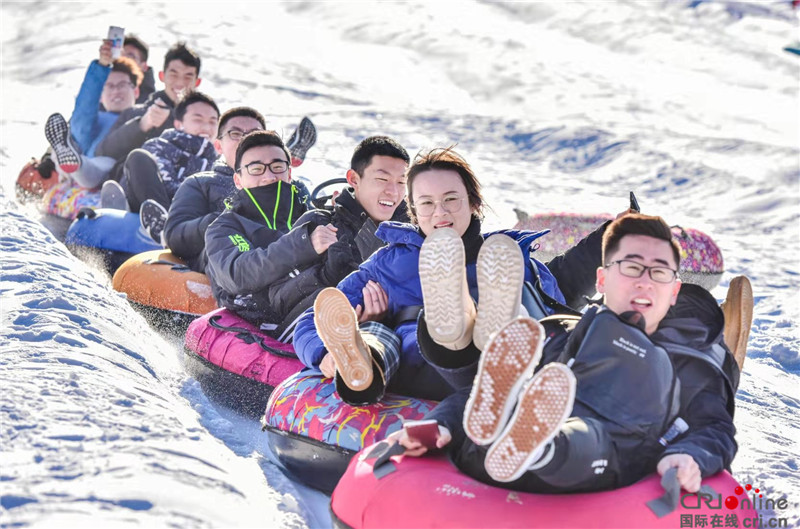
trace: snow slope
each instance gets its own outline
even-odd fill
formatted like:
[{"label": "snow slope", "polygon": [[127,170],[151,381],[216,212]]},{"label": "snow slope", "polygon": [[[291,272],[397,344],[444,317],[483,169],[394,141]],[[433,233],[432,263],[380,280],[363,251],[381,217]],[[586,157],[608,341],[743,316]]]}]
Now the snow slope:
[{"label": "snow slope", "polygon": [[255,4],[167,3],[1,3],[0,24],[2,30],[0,174],[2,214],[2,335],[0,345],[0,525],[328,526],[323,499],[286,480],[268,461],[258,426],[209,404],[199,387],[182,373],[179,343],[158,337],[109,287],[107,278],[74,259],[35,222],[36,212],[13,202],[13,180],[25,160],[44,151],[43,124],[50,112],[69,114],[82,75],[108,25],[122,25],[150,42],[153,67],[171,43],[185,37],[203,56],[202,87],[225,108],[242,103],[257,106],[277,129],[289,133],[301,115],[312,116],[320,137],[299,174],[318,182],[344,173],[354,144],[366,135],[384,133],[398,138],[410,151],[456,143],[481,178],[489,206],[488,228],[506,227],[515,223],[514,207],[529,211],[618,211],[626,207],[628,190],[635,190],[644,211],[710,233],[723,250],[727,272],[715,294],[721,300],[733,275],[749,275],[757,298],[749,354],[737,398],[738,453],[733,475],[764,490],[769,498],[788,497],[790,509],[763,514],[800,525],[800,426],[800,343],[796,323],[800,317],[800,59],[780,50],[796,36],[797,24],[787,2],[636,2],[616,1],[501,3],[484,1],[379,3],[296,2]]}]

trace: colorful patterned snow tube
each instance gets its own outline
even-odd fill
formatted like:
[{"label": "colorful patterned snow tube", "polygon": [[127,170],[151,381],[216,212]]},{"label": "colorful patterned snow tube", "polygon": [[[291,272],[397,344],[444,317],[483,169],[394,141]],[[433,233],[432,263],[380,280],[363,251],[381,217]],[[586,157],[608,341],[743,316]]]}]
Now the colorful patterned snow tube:
[{"label": "colorful patterned snow tube", "polygon": [[461,473],[442,455],[418,458],[395,456],[387,464],[395,466],[387,471],[381,464],[375,472],[376,459],[370,457],[370,448],[353,459],[332,495],[331,510],[335,527],[354,529],[383,528],[445,528],[476,527],[511,528],[551,527],[666,528],[689,527],[683,523],[687,516],[694,524],[700,518],[710,522],[715,515],[721,525],[727,516],[736,515],[739,521],[758,522],[758,512],[750,507],[746,508],[737,501],[735,510],[728,508],[730,495],[736,497],[737,482],[725,471],[703,480],[703,484],[711,486],[717,494],[702,500],[696,495],[684,494],[674,511],[659,518],[649,509],[646,503],[663,495],[659,477],[654,474],[628,487],[604,492],[567,494],[531,494],[493,487],[477,481]]},{"label": "colorful patterned snow tube", "polygon": [[100,204],[100,189],[88,189],[80,186],[70,179],[67,179],[52,187],[44,193],[42,205],[44,212],[64,218],[75,219],[83,208],[98,208]]},{"label": "colorful patterned snow tube", "polygon": [[333,381],[311,371],[304,371],[289,378],[276,387],[269,399],[263,422],[268,433],[270,446],[280,463],[288,473],[303,483],[328,493],[332,491],[353,455],[364,447],[381,440],[402,427],[403,420],[415,420],[423,418],[437,403],[431,401],[388,394],[377,404],[360,407],[349,406],[341,401],[335,390]]},{"label": "colorful patterned snow tube", "polygon": [[167,250],[155,250],[135,255],[123,263],[113,276],[112,285],[115,290],[125,293],[129,301],[142,308],[178,315],[192,315],[191,319],[216,309],[217,307],[209,280],[204,274],[192,271],[184,262]]},{"label": "colorful patterned snow tube", "polygon": [[193,321],[188,327],[185,337],[185,354],[186,366],[191,375],[200,382],[209,397],[231,408],[253,417],[261,417],[273,388],[302,369],[303,365],[297,358],[291,345],[282,343],[264,334],[256,327],[227,309],[217,309]]},{"label": "colorful patterned snow tube", "polygon": [[[518,222],[515,228],[536,230],[551,229],[550,233],[537,240],[539,246],[536,252],[537,259],[546,262],[569,249],[603,223],[614,218],[610,214],[542,213],[530,216]],[[671,229],[681,248],[680,276],[684,282],[696,284],[710,290],[717,286],[724,271],[724,265],[721,250],[708,235],[699,230],[676,226]]]}]

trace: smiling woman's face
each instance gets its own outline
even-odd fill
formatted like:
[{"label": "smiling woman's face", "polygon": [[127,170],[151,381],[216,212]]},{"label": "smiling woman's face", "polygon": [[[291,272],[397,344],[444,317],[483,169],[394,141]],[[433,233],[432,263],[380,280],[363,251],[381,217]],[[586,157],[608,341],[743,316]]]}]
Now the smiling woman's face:
[{"label": "smiling woman's face", "polygon": [[[469,226],[472,214],[466,188],[458,172],[452,170],[432,169],[418,174],[414,179],[413,192],[413,203],[416,208],[416,215],[420,229],[426,236],[431,234],[433,230],[444,227],[454,228],[462,237]],[[419,210],[424,203],[434,203],[433,213],[429,215],[421,215]],[[448,211],[444,208],[452,210]]]}]

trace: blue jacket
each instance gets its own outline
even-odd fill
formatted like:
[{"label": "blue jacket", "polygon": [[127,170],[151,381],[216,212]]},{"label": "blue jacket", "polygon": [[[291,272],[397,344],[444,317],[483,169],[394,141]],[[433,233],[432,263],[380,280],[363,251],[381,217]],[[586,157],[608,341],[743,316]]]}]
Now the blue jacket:
[{"label": "blue jacket", "polygon": [[174,129],[167,129],[159,137],[146,141],[141,147],[153,155],[157,163],[160,177],[171,200],[183,181],[189,176],[203,171],[210,170],[218,156],[211,140]]},{"label": "blue jacket", "polygon": [[[418,265],[420,248],[425,238],[410,224],[389,221],[381,223],[375,235],[388,243],[360,265],[359,269],[343,279],[337,287],[347,296],[352,306],[363,305],[362,289],[370,279],[379,283],[386,292],[389,303],[387,320],[391,320],[406,307],[422,306],[423,302]],[[300,360],[307,366],[317,368],[325,354],[324,346],[315,328],[312,306],[300,319],[294,332],[294,346]],[[400,323],[394,330],[402,340],[401,353],[401,362],[417,365],[424,363],[416,339],[417,324],[415,320]],[[537,266],[543,289],[552,297],[563,304],[564,299],[553,276],[544,264],[530,259],[524,275],[527,282],[533,279],[532,263]],[[494,233],[503,233],[517,240],[526,256],[535,240],[548,231],[535,232],[512,230],[502,230],[483,235],[484,239]],[[467,279],[472,297],[477,300],[477,285],[476,262],[467,263]]]},{"label": "blue jacket", "polygon": [[70,122],[70,132],[83,154],[88,157],[94,157],[97,145],[104,139],[119,116],[117,113],[100,110],[100,100],[104,86],[112,67],[104,67],[96,60],[90,64],[80,88]]}]

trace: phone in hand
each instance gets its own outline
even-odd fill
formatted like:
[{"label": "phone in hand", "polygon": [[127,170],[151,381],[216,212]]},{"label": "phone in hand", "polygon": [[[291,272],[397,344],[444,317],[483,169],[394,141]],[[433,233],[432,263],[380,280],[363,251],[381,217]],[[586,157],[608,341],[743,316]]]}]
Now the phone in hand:
[{"label": "phone in hand", "polygon": [[640,208],[637,200],[633,191],[630,191],[629,197],[630,201],[630,205],[629,208],[634,211],[638,213],[640,212]]},{"label": "phone in hand", "polygon": [[403,427],[407,435],[410,439],[418,442],[430,449],[435,449],[437,439],[439,435],[439,426],[436,420],[430,419],[428,420],[414,420],[404,422]]},{"label": "phone in hand", "polygon": [[115,26],[109,26],[108,33],[108,40],[110,40],[112,44],[112,59],[118,59],[121,55],[124,43],[124,28],[119,27]]}]

